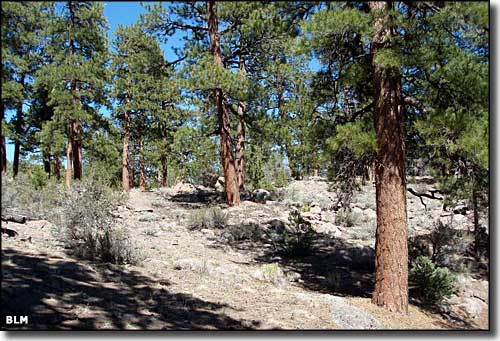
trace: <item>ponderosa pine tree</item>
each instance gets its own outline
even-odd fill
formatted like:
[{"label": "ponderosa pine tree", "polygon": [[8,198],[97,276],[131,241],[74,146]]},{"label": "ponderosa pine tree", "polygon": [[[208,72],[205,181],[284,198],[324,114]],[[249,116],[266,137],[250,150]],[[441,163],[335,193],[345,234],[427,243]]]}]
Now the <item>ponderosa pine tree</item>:
[{"label": "ponderosa pine tree", "polygon": [[13,86],[7,85],[7,103],[3,104],[3,110],[12,106],[16,113],[11,121],[12,131],[8,136],[14,141],[13,174],[14,178],[18,173],[21,148],[26,128],[26,113],[24,107],[32,97],[32,80],[36,71],[41,67],[42,59],[41,53],[44,28],[47,23],[47,15],[52,5],[50,2],[6,2],[2,7],[2,60],[3,70],[8,72],[8,81],[17,83]]},{"label": "ponderosa pine tree", "polygon": [[106,95],[105,88],[108,75],[105,65],[107,56],[106,21],[103,15],[103,6],[99,3],[69,1],[58,6],[59,14],[50,21],[48,29],[49,33],[49,41],[46,48],[46,52],[51,62],[45,65],[38,76],[40,82],[51,85],[50,94],[50,103],[54,108],[54,117],[50,124],[45,127],[44,135],[49,136],[54,134],[66,136],[66,185],[70,186],[73,178],[80,179],[82,175],[82,146],[87,143],[85,126],[93,121],[99,121],[99,113],[97,107],[102,104],[106,104]]},{"label": "ponderosa pine tree", "polygon": [[[154,120],[151,116],[163,111],[162,100],[169,97],[165,90],[165,63],[158,41],[153,37],[146,34],[137,24],[127,27],[119,26],[116,32],[116,51],[113,56],[113,96],[118,102],[115,115],[121,123],[123,140],[122,159],[122,186],[125,191],[130,190],[130,164],[129,159],[130,151],[129,147],[132,136],[137,138],[139,147],[139,186],[144,190],[146,186],[145,163],[145,139],[152,129],[146,129],[147,121]],[[138,132],[133,136],[132,131]]]}]

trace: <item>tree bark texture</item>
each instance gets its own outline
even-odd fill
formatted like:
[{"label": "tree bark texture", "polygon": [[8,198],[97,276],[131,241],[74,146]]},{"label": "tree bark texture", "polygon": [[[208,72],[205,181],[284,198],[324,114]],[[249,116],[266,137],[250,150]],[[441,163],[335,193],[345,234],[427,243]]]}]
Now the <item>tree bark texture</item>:
[{"label": "tree bark texture", "polygon": [[145,167],[144,146],[144,140],[142,136],[141,137],[139,141],[139,187],[141,191],[145,191],[146,189],[146,184]]},{"label": "tree bark texture", "polygon": [[80,122],[75,119],[73,129],[74,134],[73,143],[73,165],[74,179],[81,179],[82,175],[82,146],[81,141],[83,130]]},{"label": "tree bark texture", "polygon": [[14,127],[16,136],[15,139],[14,147],[13,168],[13,177],[16,177],[19,171],[20,148],[21,147],[20,138],[22,131],[23,117],[22,102],[17,106],[16,117]]},{"label": "tree bark texture", "polygon": [[[408,257],[407,234],[406,190],[405,169],[405,152],[402,115],[401,110],[401,93],[399,69],[382,66],[374,62],[374,82],[375,98],[374,121],[377,137],[378,152],[376,170],[375,170],[377,218],[376,247],[376,263],[375,286],[372,302],[393,312],[408,313]],[[372,54],[374,58],[382,49],[387,48],[388,40],[393,33],[389,20],[388,12],[393,5],[389,2],[370,2],[370,9],[376,15],[373,23],[374,35],[372,42]]]},{"label": "tree bark texture", "polygon": [[71,121],[68,123],[67,130],[68,138],[66,152],[66,185],[68,188],[71,187],[73,170],[72,171],[73,165],[73,144],[74,146],[73,139],[73,120],[69,120]]},{"label": "tree bark texture", "polygon": [[44,153],[43,151],[43,158],[44,170],[47,174],[50,179],[51,175],[51,156],[49,152],[45,151]]},{"label": "tree bark texture", "polygon": [[[238,183],[240,191],[244,190],[245,179],[244,168],[244,161],[246,130],[245,131],[244,113],[246,109],[246,103],[242,101],[238,104],[237,112],[238,116],[237,134],[237,138],[235,152],[236,164]],[[243,56],[241,57],[239,65],[240,74],[243,80],[246,78],[246,71],[245,60]]]},{"label": "tree bark texture", "polygon": [[60,180],[61,176],[61,167],[58,153],[55,153],[53,156],[53,163],[54,175],[55,175],[57,180]]},{"label": "tree bark texture", "polygon": [[129,162],[129,154],[130,132],[130,112],[126,111],[124,114],[123,125],[123,140],[122,163],[122,184],[123,190],[128,192],[130,189],[130,185]]},{"label": "tree bark texture", "polygon": [[[221,161],[224,174],[225,182],[226,201],[229,206],[239,205],[240,199],[238,180],[236,170],[235,158],[233,154],[233,146],[230,129],[229,109],[224,102],[224,95],[222,89],[219,87],[214,90],[215,98],[218,116],[221,148]],[[216,65],[222,68],[224,67],[221,54],[220,37],[218,30],[217,9],[216,1],[210,0],[207,3],[207,9],[208,27],[210,42],[210,50]]]},{"label": "tree bark texture", "polygon": [[[1,152],[0,158],[1,172],[5,172],[7,169],[7,164],[6,143],[6,139],[4,135],[2,133],[0,141],[0,154]],[[5,111],[4,113],[5,108],[3,103],[1,103],[1,121],[3,126],[3,122],[5,115]]]}]

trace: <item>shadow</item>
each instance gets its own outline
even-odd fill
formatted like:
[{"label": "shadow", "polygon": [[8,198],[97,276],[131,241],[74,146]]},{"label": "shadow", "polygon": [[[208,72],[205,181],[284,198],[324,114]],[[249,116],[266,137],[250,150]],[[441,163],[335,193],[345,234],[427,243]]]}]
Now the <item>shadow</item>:
[{"label": "shadow", "polygon": [[[190,193],[179,193],[168,197],[168,200],[172,201],[185,208],[205,208],[213,206],[224,205],[226,204],[226,199],[224,193],[213,190],[204,190],[198,189],[194,192]],[[240,201],[248,200],[252,200],[252,194],[248,191],[241,191],[240,194]]]},{"label": "shadow", "polygon": [[225,203],[225,199],[223,194],[218,192],[210,191],[203,191],[197,190],[196,192],[190,193],[180,193],[169,197],[170,201],[174,202],[182,207],[190,209],[205,208],[213,206],[220,205]]},{"label": "shadow", "polygon": [[[109,264],[96,264],[92,267],[72,260],[28,254],[10,248],[2,250],[2,330],[62,330],[130,329],[151,330],[203,330],[210,329],[239,330],[252,329],[258,326],[260,322],[235,320],[222,312],[233,309],[228,305],[205,301],[188,294],[170,292],[164,288],[170,284],[160,282],[136,272]],[[28,315],[29,323],[25,325],[6,325],[6,315]]]},{"label": "shadow", "polygon": [[326,234],[314,232],[311,251],[307,256],[299,257],[287,257],[277,248],[265,241],[259,240],[241,240],[230,242],[224,242],[214,237],[215,243],[210,247],[223,248],[228,244],[236,250],[252,255],[255,262],[264,264],[277,263],[286,271],[300,274],[300,280],[296,284],[305,289],[321,293],[342,296],[370,297],[374,289],[374,250],[370,247],[362,247],[338,238],[334,238]]}]

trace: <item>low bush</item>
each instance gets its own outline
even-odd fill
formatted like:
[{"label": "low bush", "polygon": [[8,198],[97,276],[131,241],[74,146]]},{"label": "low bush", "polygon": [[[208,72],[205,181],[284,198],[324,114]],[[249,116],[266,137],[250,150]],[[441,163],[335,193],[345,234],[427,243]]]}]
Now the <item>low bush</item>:
[{"label": "low bush", "polygon": [[122,195],[112,191],[105,185],[94,180],[88,180],[77,183],[69,190],[57,222],[61,227],[61,238],[66,246],[78,257],[95,261],[108,262],[118,264],[136,264],[139,260],[139,256],[132,242],[127,230],[116,225],[117,219],[113,211],[122,199]]},{"label": "low bush", "polygon": [[22,215],[37,219],[44,219],[52,221],[60,212],[62,205],[66,199],[67,193],[63,184],[53,179],[44,179],[42,176],[34,178],[20,173],[14,180],[10,173],[2,174],[2,185],[1,198],[2,214],[15,214]]},{"label": "low bush", "polygon": [[235,225],[231,225],[226,227],[223,232],[222,237],[225,241],[230,243],[233,242],[243,241],[247,240],[252,241],[260,241],[262,234],[262,230],[258,224],[250,223],[251,224]]},{"label": "low bush", "polygon": [[437,267],[431,259],[424,256],[419,256],[411,266],[409,279],[410,284],[413,288],[413,292],[417,298],[422,299],[424,303],[431,304],[439,304],[444,298],[449,297],[455,293],[455,278],[448,269]]},{"label": "low bush", "polygon": [[335,217],[335,223],[338,225],[347,227],[351,227],[355,225],[357,221],[357,218],[352,211],[348,208],[343,208],[339,210],[338,210]]},{"label": "low bush", "polygon": [[201,209],[193,212],[188,218],[188,225],[189,229],[193,230],[200,229],[222,229],[226,227],[228,223],[228,217],[226,213],[222,211],[222,209],[215,207],[216,208]]},{"label": "low bush", "polygon": [[289,216],[289,223],[286,229],[284,229],[279,245],[280,245],[281,253],[288,257],[303,257],[309,255],[312,250],[312,245],[314,233],[309,222],[305,221],[299,211],[292,211]]}]

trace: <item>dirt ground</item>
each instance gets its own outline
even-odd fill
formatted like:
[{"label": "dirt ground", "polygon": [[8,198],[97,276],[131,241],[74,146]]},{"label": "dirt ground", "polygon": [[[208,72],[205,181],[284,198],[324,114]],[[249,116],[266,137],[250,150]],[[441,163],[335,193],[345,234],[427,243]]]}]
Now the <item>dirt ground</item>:
[{"label": "dirt ground", "polygon": [[[317,247],[314,255],[299,261],[287,261],[273,256],[265,249],[270,245],[229,245],[221,243],[215,230],[190,230],[185,225],[192,211],[200,206],[195,203],[181,200],[167,200],[156,192],[133,192],[125,206],[119,209],[120,222],[129,229],[138,248],[142,254],[142,260],[138,266],[125,265],[99,264],[74,258],[55,237],[52,224],[45,221],[29,221],[23,225],[10,223],[5,226],[20,232],[14,239],[2,235],[2,310],[5,315],[29,315],[29,325],[3,326],[12,329],[165,329],[173,330],[229,329],[363,329],[367,320],[376,319],[379,324],[373,328],[390,329],[450,329],[458,327],[441,316],[411,305],[408,315],[393,314],[371,304],[369,299],[372,274],[370,269],[360,269],[352,274],[340,264],[335,265],[340,272],[340,280],[345,284],[332,287],[325,286],[325,269],[330,261],[328,247]],[[359,310],[359,324],[345,325],[341,316],[349,313],[351,306]],[[473,324],[469,328],[487,328],[487,314]],[[271,216],[272,210],[262,208],[262,212]],[[328,246],[334,248],[340,245],[333,242]]]}]

